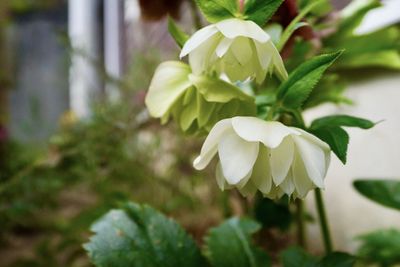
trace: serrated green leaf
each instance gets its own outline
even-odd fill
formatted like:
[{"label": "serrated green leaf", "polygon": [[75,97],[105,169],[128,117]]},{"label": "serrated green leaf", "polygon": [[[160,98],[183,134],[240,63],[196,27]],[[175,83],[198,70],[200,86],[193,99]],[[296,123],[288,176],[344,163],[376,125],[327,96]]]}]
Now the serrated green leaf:
[{"label": "serrated green leaf", "polygon": [[264,26],[266,23],[272,16],[277,10],[281,4],[282,4],[283,0],[246,0],[244,10],[244,17],[245,19],[254,21],[256,23],[261,26]]},{"label": "serrated green leaf", "polygon": [[344,164],[346,163],[348,143],[349,143],[349,136],[347,132],[340,127],[325,127],[323,128],[319,128],[315,130],[311,130],[310,132],[312,133],[328,144],[332,150],[336,155],[343,163]]},{"label": "serrated green leaf", "polygon": [[283,267],[315,267],[318,261],[317,258],[313,257],[314,256],[310,255],[301,248],[297,247],[290,247],[281,253],[280,257],[283,264]]},{"label": "serrated green leaf", "polygon": [[357,191],[364,196],[371,200],[384,206],[399,210],[400,210],[400,181],[392,180],[356,180],[353,184]]},{"label": "serrated green leaf", "polygon": [[208,234],[205,240],[205,245],[206,253],[210,261],[212,266],[217,267],[267,267],[271,265],[270,260],[267,254],[251,242],[251,235],[258,231],[260,229],[260,225],[254,221],[247,219],[232,218],[226,221],[219,226],[211,229]]},{"label": "serrated green leaf", "polygon": [[234,0],[195,0],[198,6],[207,20],[211,23],[215,23],[225,19],[234,18],[238,13],[238,1]]},{"label": "serrated green leaf", "polygon": [[173,19],[170,17],[168,17],[168,30],[171,35],[179,47],[182,48],[183,46],[189,38],[189,37],[184,31],[180,29]]},{"label": "serrated green leaf", "polygon": [[317,85],[313,90],[309,97],[305,102],[302,109],[306,109],[314,107],[324,103],[345,104],[349,105],[353,103],[350,99],[343,95],[346,88],[346,83],[336,74],[327,74],[322,77],[320,81]]},{"label": "serrated green leaf", "polygon": [[277,96],[278,100],[282,101],[283,106],[288,108],[295,109],[299,108],[309,96],[313,89],[320,79],[327,68],[339,57],[342,52],[338,52],[336,53],[323,55],[315,57],[309,60],[302,64],[297,68],[290,74],[288,79],[279,87]]},{"label": "serrated green leaf", "polygon": [[316,267],[353,267],[355,263],[356,259],[355,257],[349,254],[341,252],[333,252],[324,257],[317,265]]},{"label": "serrated green leaf", "polygon": [[94,224],[91,229],[95,234],[84,247],[87,251],[92,262],[99,267],[120,267],[133,266],[147,267],[162,266],[168,267],[185,266],[196,266],[201,267],[205,266],[203,258],[193,239],[175,222],[147,205],[142,206],[134,203],[129,203],[125,205],[124,209],[112,210]]},{"label": "serrated green leaf", "polygon": [[365,263],[361,266],[367,266],[367,264],[375,264],[381,266],[398,266],[395,264],[400,264],[400,231],[396,229],[389,229],[385,230],[381,230],[366,234],[356,238],[362,242],[360,247],[357,252],[357,256]]},{"label": "serrated green leaf", "polygon": [[310,127],[311,130],[315,130],[320,128],[331,127],[341,126],[350,127],[356,127],[364,129],[368,129],[373,128],[375,124],[369,120],[364,119],[347,115],[331,115],[333,116],[328,116],[317,119],[313,121]]}]

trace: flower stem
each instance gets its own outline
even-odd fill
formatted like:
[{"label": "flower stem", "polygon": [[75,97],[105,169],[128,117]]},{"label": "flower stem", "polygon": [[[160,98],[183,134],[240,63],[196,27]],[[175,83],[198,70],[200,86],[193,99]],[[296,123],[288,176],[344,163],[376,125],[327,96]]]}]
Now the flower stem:
[{"label": "flower stem", "polygon": [[319,188],[315,189],[315,199],[320,223],[321,231],[323,238],[324,245],[326,254],[331,253],[333,250],[332,241],[329,229],[329,227],[326,214],[322,195],[321,191]]},{"label": "flower stem", "polygon": [[295,203],[296,205],[296,213],[297,233],[297,239],[298,245],[305,249],[306,247],[305,225],[304,220],[304,204],[302,200],[301,199],[297,199]]}]

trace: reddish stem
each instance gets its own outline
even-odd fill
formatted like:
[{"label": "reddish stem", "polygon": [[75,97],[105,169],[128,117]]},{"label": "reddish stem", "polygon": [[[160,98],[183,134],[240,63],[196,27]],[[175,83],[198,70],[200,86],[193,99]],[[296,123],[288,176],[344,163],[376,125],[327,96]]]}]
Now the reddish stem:
[{"label": "reddish stem", "polygon": [[244,10],[245,0],[239,0],[239,9],[240,13],[243,13]]}]

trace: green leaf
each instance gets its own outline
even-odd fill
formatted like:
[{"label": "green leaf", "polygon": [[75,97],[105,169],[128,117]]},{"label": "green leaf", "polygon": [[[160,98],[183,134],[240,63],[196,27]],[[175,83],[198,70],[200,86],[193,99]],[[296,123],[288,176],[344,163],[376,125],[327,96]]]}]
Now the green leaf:
[{"label": "green leaf", "polygon": [[354,266],[356,259],[355,257],[349,254],[341,252],[333,252],[324,257],[318,264],[316,267],[350,267]]},{"label": "green leaf", "polygon": [[395,209],[400,210],[400,182],[393,180],[357,180],[353,184],[357,191],[361,194],[369,199],[382,205],[388,207]]},{"label": "green leaf", "polygon": [[318,56],[311,59],[302,64],[292,72],[289,76],[288,80],[281,84],[278,90],[278,100],[282,101],[282,103],[285,107],[295,109],[299,108],[308,97],[312,91],[315,86],[321,78],[326,69],[340,56],[342,52],[340,52]]},{"label": "green leaf", "polygon": [[264,26],[266,23],[272,16],[277,10],[281,4],[282,4],[283,0],[246,0],[244,10],[244,17],[245,19],[254,21],[256,23],[261,26]]},{"label": "green leaf", "polygon": [[315,267],[315,264],[316,266],[318,260],[314,257],[310,255],[301,248],[297,247],[291,247],[282,252],[280,256],[281,260],[283,264],[283,267]]},{"label": "green leaf", "polygon": [[204,15],[207,20],[211,23],[215,23],[225,19],[234,18],[238,13],[238,1],[234,0],[195,0],[198,6]]},{"label": "green leaf", "polygon": [[329,75],[324,75],[320,81],[317,85],[313,90],[309,97],[303,105],[303,109],[306,109],[314,107],[324,103],[345,104],[349,105],[353,103],[350,99],[343,95],[346,88],[346,83],[340,78],[338,74],[327,74]]},{"label": "green leaf", "polygon": [[372,122],[368,120],[356,117],[345,115],[331,115],[333,116],[328,116],[317,119],[313,121],[310,127],[311,130],[315,130],[320,128],[331,127],[341,126],[350,127],[356,127],[364,129],[368,129],[373,128],[375,124]]},{"label": "green leaf", "polygon": [[324,0],[319,0],[317,1],[313,1],[304,8],[291,22],[284,31],[280,40],[277,46],[277,50],[281,51],[293,33],[299,28],[308,25],[307,23],[301,21],[308,13],[322,4]]},{"label": "green leaf", "polygon": [[168,17],[168,30],[171,35],[181,49],[185,43],[189,38],[189,36],[182,30],[181,30],[171,17]]},{"label": "green leaf", "polygon": [[147,205],[142,206],[134,203],[129,203],[125,205],[124,209],[112,210],[93,225],[91,229],[95,234],[84,247],[87,251],[92,262],[99,267],[111,267],[142,266],[146,267],[159,266],[167,267],[186,266],[196,266],[201,267],[205,266],[203,258],[193,239],[175,222]]},{"label": "green leaf", "polygon": [[226,221],[219,226],[211,229],[205,239],[206,253],[210,261],[212,266],[217,267],[267,267],[271,265],[270,260],[267,254],[251,242],[251,235],[258,231],[260,229],[260,225],[254,221],[247,219],[232,218]]},{"label": "green leaf", "polygon": [[385,230],[381,230],[366,234],[356,238],[362,242],[360,247],[357,252],[358,257],[365,263],[361,266],[370,266],[366,264],[375,264],[381,266],[398,266],[395,264],[400,264],[400,231],[396,229],[389,229]]},{"label": "green leaf", "polygon": [[311,130],[310,132],[328,144],[332,150],[336,155],[343,163],[344,164],[346,163],[347,151],[349,140],[349,136],[347,132],[340,127],[326,127],[322,128],[319,128],[315,130]]},{"label": "green leaf", "polygon": [[355,257],[346,253],[338,252],[334,252],[330,253],[323,258],[319,259],[309,254],[301,248],[297,247],[292,247],[285,250],[281,255],[281,259],[284,267],[350,267],[354,266],[355,262]]}]

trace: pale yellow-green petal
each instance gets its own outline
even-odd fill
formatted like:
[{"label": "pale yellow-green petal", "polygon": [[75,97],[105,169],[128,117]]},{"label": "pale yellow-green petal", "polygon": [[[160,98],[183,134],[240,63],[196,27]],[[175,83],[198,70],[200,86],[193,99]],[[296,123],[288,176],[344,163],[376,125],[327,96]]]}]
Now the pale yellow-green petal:
[{"label": "pale yellow-green petal", "polygon": [[190,67],[184,63],[173,61],[169,61],[161,64],[159,66],[156,70],[151,82],[149,90],[146,96],[145,102],[151,116],[158,118],[164,116],[173,105],[191,85],[191,83],[188,79],[188,75],[190,74]]}]

